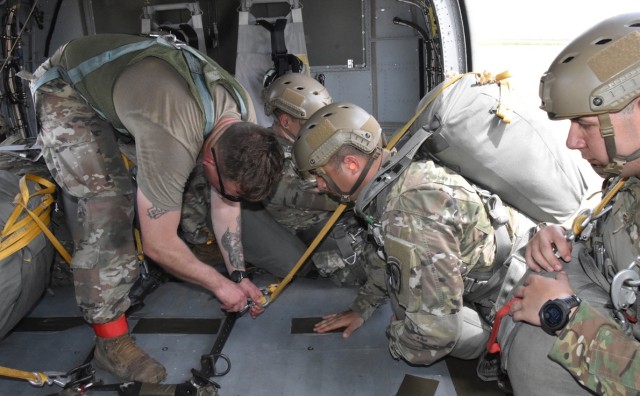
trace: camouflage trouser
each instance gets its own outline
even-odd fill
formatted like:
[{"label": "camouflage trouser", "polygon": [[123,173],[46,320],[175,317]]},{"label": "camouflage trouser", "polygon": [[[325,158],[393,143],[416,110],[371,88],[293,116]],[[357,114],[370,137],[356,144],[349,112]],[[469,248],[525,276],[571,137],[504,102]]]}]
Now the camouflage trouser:
[{"label": "camouflage trouser", "polygon": [[[503,368],[507,371],[510,381],[516,395],[529,395],[540,394],[540,390],[544,389],[544,394],[555,395],[589,395],[593,394],[580,385],[570,373],[547,356],[557,338],[546,333],[539,327],[523,322],[514,322],[511,316],[507,315],[503,319],[499,329],[498,338],[501,348],[501,359]],[[564,265],[564,271],[568,274],[570,283],[577,295],[608,316],[608,311],[606,307],[609,301],[609,295],[591,280],[584,271],[578,259],[579,251],[585,247],[581,244],[575,244],[573,249],[571,262]],[[555,277],[556,273],[540,272],[544,276]],[[525,276],[520,282],[524,282]]]},{"label": "camouflage trouser", "polygon": [[119,153],[116,132],[110,124],[99,117],[69,85],[59,80],[54,80],[42,86],[34,95],[37,113],[41,128],[38,140],[48,167],[53,177],[67,198],[66,215],[75,245],[72,263],[76,300],[89,323],[105,323],[117,318],[129,308],[128,292],[140,272],[135,253],[132,229],[134,215],[132,182]]}]

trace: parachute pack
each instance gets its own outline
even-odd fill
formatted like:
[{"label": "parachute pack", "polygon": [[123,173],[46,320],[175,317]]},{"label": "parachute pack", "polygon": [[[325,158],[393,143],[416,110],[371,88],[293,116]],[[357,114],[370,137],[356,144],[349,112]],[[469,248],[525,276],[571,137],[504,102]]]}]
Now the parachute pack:
[{"label": "parachute pack", "polygon": [[518,103],[507,81],[485,77],[477,73],[467,73],[445,81],[432,90],[420,101],[419,110],[408,130],[408,140],[403,144],[416,146],[414,150],[408,147],[401,151],[417,157],[426,156],[436,162],[453,170],[481,188],[491,192],[535,221],[561,223],[572,217],[579,208],[587,187],[576,158],[548,126],[541,111],[535,108],[529,109]]},{"label": "parachute pack", "polygon": [[54,249],[42,227],[48,230],[53,199],[52,195],[55,190],[54,184],[40,177],[27,174],[21,178],[8,171],[0,170],[0,296],[0,340],[33,308],[39,300],[49,282],[50,268],[53,259]]}]

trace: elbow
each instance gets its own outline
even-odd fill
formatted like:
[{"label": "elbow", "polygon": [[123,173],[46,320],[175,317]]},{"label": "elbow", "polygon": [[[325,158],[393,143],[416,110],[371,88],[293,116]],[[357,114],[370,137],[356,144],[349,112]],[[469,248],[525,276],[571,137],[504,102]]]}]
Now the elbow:
[{"label": "elbow", "polygon": [[162,246],[157,244],[151,243],[147,243],[147,241],[145,241],[143,250],[144,252],[145,257],[146,257],[156,262],[162,262],[161,258],[163,257]]}]

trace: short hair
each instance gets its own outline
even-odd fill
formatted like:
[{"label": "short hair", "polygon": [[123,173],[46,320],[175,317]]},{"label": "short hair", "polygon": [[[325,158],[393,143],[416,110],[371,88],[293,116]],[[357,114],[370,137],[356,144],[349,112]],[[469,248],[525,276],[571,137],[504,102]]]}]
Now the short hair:
[{"label": "short hair", "polygon": [[281,146],[271,130],[250,122],[238,122],[231,125],[218,140],[216,153],[221,165],[221,173],[228,179],[239,184],[239,192],[244,200],[258,202],[270,196],[274,192],[281,177],[284,164],[284,154]]}]

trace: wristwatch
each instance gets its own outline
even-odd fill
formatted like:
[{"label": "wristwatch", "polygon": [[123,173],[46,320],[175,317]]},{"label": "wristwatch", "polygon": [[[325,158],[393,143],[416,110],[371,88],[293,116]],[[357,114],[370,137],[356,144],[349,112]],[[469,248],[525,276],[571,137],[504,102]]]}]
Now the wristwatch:
[{"label": "wristwatch", "polygon": [[542,329],[549,334],[555,336],[557,331],[563,329],[567,324],[570,318],[571,309],[580,305],[581,299],[575,295],[564,298],[551,300],[547,301],[540,309],[539,314]]},{"label": "wristwatch", "polygon": [[241,279],[247,278],[247,276],[246,271],[236,270],[230,274],[230,279],[233,281],[237,283],[239,283],[243,280]]}]

